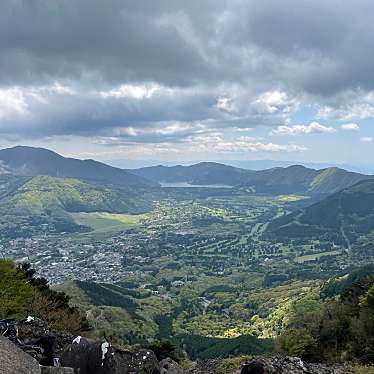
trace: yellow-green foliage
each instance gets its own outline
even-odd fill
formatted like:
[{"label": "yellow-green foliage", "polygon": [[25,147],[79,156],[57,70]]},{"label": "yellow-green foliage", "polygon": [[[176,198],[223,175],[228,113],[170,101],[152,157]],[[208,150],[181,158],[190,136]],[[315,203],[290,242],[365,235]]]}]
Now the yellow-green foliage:
[{"label": "yellow-green foliage", "polygon": [[298,315],[315,311],[319,309],[321,304],[319,297],[319,286],[314,282],[305,282],[297,281],[289,284],[280,286],[270,289],[261,290],[250,294],[246,299],[247,304],[254,305],[258,313],[251,318],[251,322],[253,333],[263,338],[273,338],[279,335],[292,321]]},{"label": "yellow-green foliage", "polygon": [[240,356],[232,358],[223,359],[218,367],[216,371],[217,374],[230,374],[241,367],[246,362],[250,361],[251,357],[249,356],[243,355],[245,356]]},{"label": "yellow-green foliage", "polygon": [[374,366],[360,366],[358,365],[353,367],[353,374],[374,374]]},{"label": "yellow-green foliage", "polygon": [[26,282],[23,276],[12,261],[4,260],[0,260],[0,318],[15,317],[23,316],[27,313],[27,309],[32,299],[32,287],[28,284]]}]

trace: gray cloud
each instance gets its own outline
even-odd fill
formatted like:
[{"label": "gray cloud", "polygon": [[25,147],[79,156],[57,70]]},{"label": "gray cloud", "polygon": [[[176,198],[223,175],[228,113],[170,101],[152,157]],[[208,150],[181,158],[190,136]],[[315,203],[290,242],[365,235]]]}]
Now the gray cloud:
[{"label": "gray cloud", "polygon": [[[136,142],[186,142],[191,136],[236,127],[287,126],[292,113],[304,99],[321,106],[320,116],[350,120],[355,118],[351,110],[362,111],[355,93],[367,98],[374,86],[374,25],[371,19],[374,7],[371,0],[340,1],[280,0],[208,0],[200,1],[162,0],[157,2],[142,0],[79,0],[75,1],[3,0],[0,5],[0,134],[8,138],[73,135],[109,137]],[[166,131],[176,124],[176,131]],[[147,89],[158,88],[149,95]]]},{"label": "gray cloud", "polygon": [[3,0],[0,6],[0,81],[4,84],[33,83],[51,79],[95,79],[99,82],[111,84],[128,81],[155,81],[165,85],[190,86],[198,83],[211,84],[224,81],[231,82],[274,83],[287,85],[321,94],[332,93],[354,86],[370,89],[374,88],[374,77],[372,73],[374,40],[373,36],[374,28],[371,17],[374,6],[370,0],[342,1],[336,0],[327,1],[293,0],[260,2],[256,1],[217,1],[205,0],[201,2],[161,1],[152,4],[148,1],[90,0],[46,2],[42,0]]}]

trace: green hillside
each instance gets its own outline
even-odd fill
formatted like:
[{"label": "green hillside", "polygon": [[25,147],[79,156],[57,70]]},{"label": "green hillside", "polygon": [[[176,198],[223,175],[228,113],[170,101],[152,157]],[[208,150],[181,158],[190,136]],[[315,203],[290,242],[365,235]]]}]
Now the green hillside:
[{"label": "green hillside", "polygon": [[345,170],[337,168],[328,168],[319,171],[319,172],[313,179],[309,184],[308,191],[313,193],[328,194],[332,193],[337,192],[349,186],[352,186],[362,180],[368,177],[358,173],[348,172]]},{"label": "green hillside", "polygon": [[269,224],[265,236],[278,239],[288,239],[313,238],[317,239],[323,237],[335,242],[341,243],[347,247],[362,235],[366,235],[374,230],[374,180],[367,180],[358,183],[351,187],[345,189],[332,195],[313,205],[277,219]]},{"label": "green hillside", "polygon": [[22,185],[14,186],[12,191],[8,188],[8,192],[0,201],[0,229],[2,234],[10,236],[15,235],[29,234],[43,227],[49,231],[66,231],[70,232],[88,230],[75,222],[70,213],[79,212],[138,213],[144,212],[149,209],[149,202],[135,194],[92,184],[80,180],[45,176],[38,176],[25,181]]},{"label": "green hillside", "polygon": [[170,307],[161,302],[159,298],[152,296],[151,291],[147,290],[128,288],[124,286],[111,284],[77,281],[62,284],[56,287],[57,290],[66,292],[71,298],[72,305],[76,306],[86,315],[91,326],[95,326],[95,332],[99,335],[103,330],[116,341],[129,344],[144,343],[148,339],[156,338],[159,328],[156,322],[157,316],[164,313],[166,314],[170,312]]}]

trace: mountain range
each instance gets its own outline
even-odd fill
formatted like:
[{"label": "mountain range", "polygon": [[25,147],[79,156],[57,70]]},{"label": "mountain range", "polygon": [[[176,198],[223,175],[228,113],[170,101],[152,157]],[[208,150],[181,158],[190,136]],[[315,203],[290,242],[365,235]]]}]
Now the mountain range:
[{"label": "mountain range", "polygon": [[[351,172],[337,168],[329,168],[318,170],[295,165],[284,168],[279,167],[257,171],[249,170],[212,162],[204,162],[189,166],[159,166],[128,170],[117,168],[92,160],[81,160],[64,157],[47,149],[18,146],[0,151],[0,231],[17,235],[24,229],[29,234],[28,228],[43,224],[51,225],[55,231],[73,231],[80,230],[69,213],[80,212],[137,213],[150,210],[154,199],[168,197],[168,190],[161,187],[161,182],[176,183],[182,182],[197,186],[226,185],[243,194],[262,193],[275,195],[286,194],[299,194],[311,196],[310,204],[318,198],[318,203],[284,216],[270,223],[265,235],[280,237],[317,236],[322,233],[334,233],[335,237],[344,237],[346,243],[354,233],[366,232],[372,221],[371,207],[374,202],[374,180],[372,176]],[[178,194],[178,189],[173,189],[173,195]]]},{"label": "mountain range", "polygon": [[47,149],[18,146],[17,147],[0,150],[0,175],[13,175],[27,177],[31,177],[43,175],[54,177],[81,179],[92,183],[129,189],[134,192],[139,189],[147,189],[160,187],[160,182],[176,183],[183,182],[195,185],[225,185],[242,188],[251,188],[254,192],[265,193],[281,193],[324,194],[333,193],[350,186],[358,182],[373,177],[366,175],[348,171],[335,167],[318,170],[298,165],[286,167],[278,167],[257,171],[244,169],[213,162],[203,162],[188,166],[157,166],[128,170],[113,167],[94,160],[82,160],[71,158],[67,158]]},{"label": "mountain range", "polygon": [[254,192],[282,194],[287,193],[314,194],[327,194],[339,191],[344,188],[371,177],[363,174],[352,172],[337,168],[329,168],[318,170],[309,168],[299,165],[295,165],[284,168],[279,167],[257,171],[243,169],[217,163],[207,162],[204,162],[189,166],[174,166],[170,167],[162,166],[149,167],[131,170],[137,175],[155,182],[164,182],[173,183],[184,182],[194,185],[226,185],[236,187],[244,187],[251,188]]}]

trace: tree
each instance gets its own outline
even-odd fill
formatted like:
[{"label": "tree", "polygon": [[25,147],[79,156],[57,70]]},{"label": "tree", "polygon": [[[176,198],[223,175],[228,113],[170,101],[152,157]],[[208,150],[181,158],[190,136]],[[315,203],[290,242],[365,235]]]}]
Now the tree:
[{"label": "tree", "polygon": [[26,283],[22,273],[11,260],[0,260],[0,318],[17,317],[23,316],[27,314],[28,308],[32,298],[32,287],[27,283]]},{"label": "tree", "polygon": [[181,358],[182,358],[176,347],[174,343],[169,340],[164,340],[160,341],[157,341],[152,343],[149,347],[155,354],[159,361],[160,361],[166,358],[170,358],[177,362],[180,362]]}]

